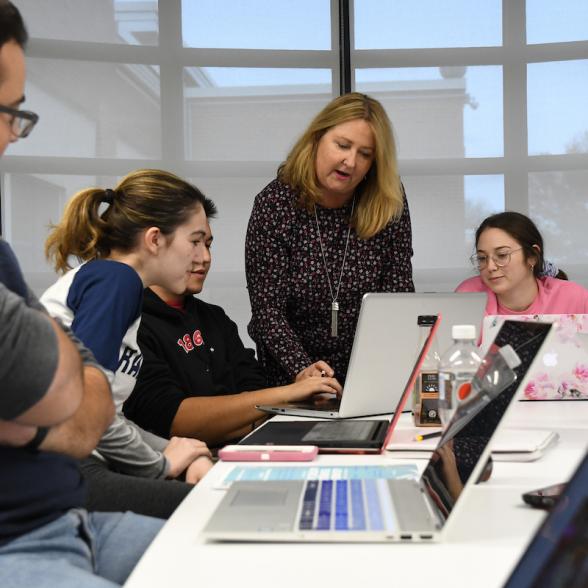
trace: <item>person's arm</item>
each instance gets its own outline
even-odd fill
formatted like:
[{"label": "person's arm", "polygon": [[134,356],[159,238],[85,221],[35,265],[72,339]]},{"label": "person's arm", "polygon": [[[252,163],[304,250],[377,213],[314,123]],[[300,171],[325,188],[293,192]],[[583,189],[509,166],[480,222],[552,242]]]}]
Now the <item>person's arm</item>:
[{"label": "person's arm", "polygon": [[[44,317],[55,331],[57,341],[64,341],[67,349],[71,347],[80,366],[79,390],[81,402],[73,414],[59,423],[40,431],[39,427],[23,425],[16,422],[0,422],[0,443],[21,446],[29,444],[41,433],[41,441],[34,444],[38,449],[62,453],[77,457],[84,457],[93,450],[100,436],[113,417],[114,408],[107,380],[91,354],[72,333],[69,329],[58,324],[47,316],[45,310],[30,292],[26,303],[31,311]],[[45,340],[46,345],[50,342]]]},{"label": "person's arm", "polygon": [[391,292],[415,292],[413,280],[412,265],[411,259],[413,255],[411,222],[408,204],[403,187],[403,194],[404,204],[402,213],[400,217],[392,226],[390,255],[386,273],[385,273],[382,286],[382,291]]},{"label": "person's arm", "polygon": [[274,190],[287,190],[282,184],[274,182],[256,197],[248,225],[245,247],[245,260],[247,284],[252,310],[252,318],[249,328],[250,335],[258,345],[263,345],[293,380],[300,371],[311,363],[311,359],[288,321],[286,312],[290,266],[290,258],[291,236],[288,230],[294,220],[294,204],[290,204],[288,200],[275,194]]},{"label": "person's arm", "polygon": [[207,397],[195,397],[185,398],[180,404],[171,425],[171,434],[202,439],[212,446],[235,437],[235,433],[263,418],[265,414],[255,409],[255,405],[276,404],[299,401],[319,393],[341,394],[341,385],[333,378],[314,376],[289,385],[228,395]]},{"label": "person's arm", "polygon": [[73,416],[56,426],[50,428],[44,440],[38,448],[42,450],[67,454],[77,458],[84,458],[93,451],[104,432],[114,417],[115,412],[109,385],[105,375],[98,367],[90,366],[85,366],[83,372],[84,388],[83,399],[78,409]]},{"label": "person's arm", "polygon": [[82,399],[82,363],[76,347],[55,321],[39,311],[27,305],[24,300],[0,284],[0,323],[2,327],[2,336],[0,340],[0,419],[23,425],[48,426],[58,424],[71,416],[77,409]]}]

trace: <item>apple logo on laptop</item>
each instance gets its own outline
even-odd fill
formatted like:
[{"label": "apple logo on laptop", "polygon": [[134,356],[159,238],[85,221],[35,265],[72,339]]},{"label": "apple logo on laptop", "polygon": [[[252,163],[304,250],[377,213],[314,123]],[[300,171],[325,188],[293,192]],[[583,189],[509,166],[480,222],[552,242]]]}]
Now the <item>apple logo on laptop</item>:
[{"label": "apple logo on laptop", "polygon": [[559,353],[551,351],[553,352],[548,352],[544,354],[543,358],[543,362],[545,366],[549,367],[553,367],[557,365],[558,363],[558,354]]}]

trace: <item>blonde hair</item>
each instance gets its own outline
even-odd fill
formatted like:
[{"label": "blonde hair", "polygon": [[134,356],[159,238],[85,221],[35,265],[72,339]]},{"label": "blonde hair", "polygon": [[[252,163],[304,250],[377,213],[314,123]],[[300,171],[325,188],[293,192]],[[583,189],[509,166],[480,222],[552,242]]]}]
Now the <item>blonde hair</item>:
[{"label": "blonde hair", "polygon": [[[62,219],[57,225],[53,225],[45,244],[45,252],[47,259],[53,262],[56,271],[64,272],[70,269],[69,257],[74,256],[80,261],[109,257],[112,250],[130,251],[136,246],[138,234],[144,229],[155,226],[165,235],[172,235],[177,227],[187,221],[190,215],[202,206],[207,216],[214,216],[216,209],[214,204],[195,187],[171,173],[159,170],[141,169],[130,173],[122,179],[114,189],[91,188],[80,191],[67,203]],[[103,213],[98,209],[105,204],[109,205]]]},{"label": "blonde hair", "polygon": [[294,146],[278,171],[278,178],[298,192],[300,205],[310,210],[320,200],[321,190],[316,173],[316,157],[318,145],[324,134],[335,126],[353,120],[361,119],[368,123],[373,133],[375,142],[374,160],[364,180],[357,187],[358,199],[352,221],[358,236],[363,239],[368,239],[378,233],[393,219],[399,218],[402,212],[404,203],[404,195],[397,168],[396,148],[390,121],[381,103],[366,95],[359,93],[349,93],[334,99],[316,116]]}]

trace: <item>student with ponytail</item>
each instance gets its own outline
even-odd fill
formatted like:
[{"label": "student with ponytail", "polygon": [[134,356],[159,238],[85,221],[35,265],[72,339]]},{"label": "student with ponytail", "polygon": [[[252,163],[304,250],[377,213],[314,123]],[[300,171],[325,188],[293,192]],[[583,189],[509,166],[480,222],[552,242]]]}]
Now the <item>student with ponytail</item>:
[{"label": "student with ponytail", "polygon": [[[163,439],[145,431],[122,415],[122,405],[133,389],[142,361],[137,339],[144,288],[156,284],[181,295],[185,290],[193,267],[206,250],[204,239],[208,217],[216,213],[215,205],[193,186],[170,173],[157,170],[139,170],[129,174],[113,189],[91,188],[77,193],[67,205],[61,222],[54,226],[46,242],[46,254],[62,277],[44,293],[41,300],[51,314],[70,327],[77,336],[93,353],[109,377],[117,411],[113,422],[103,435],[93,455],[81,463],[89,488],[88,510],[126,510],[167,518],[192,487],[210,469],[209,451],[205,444],[195,439],[181,438]],[[72,257],[83,263],[72,270]],[[184,477],[187,484],[177,480]]]}]

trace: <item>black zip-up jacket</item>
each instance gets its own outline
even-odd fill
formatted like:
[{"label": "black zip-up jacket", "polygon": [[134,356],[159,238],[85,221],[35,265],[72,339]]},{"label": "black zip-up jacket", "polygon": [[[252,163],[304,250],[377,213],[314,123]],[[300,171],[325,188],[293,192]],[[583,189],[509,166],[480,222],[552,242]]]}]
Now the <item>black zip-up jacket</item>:
[{"label": "black zip-up jacket", "polygon": [[225,313],[221,307],[204,302],[191,296],[186,297],[184,311],[170,307],[149,289],[145,289],[141,323],[138,334],[138,342],[143,354],[143,362],[134,390],[124,405],[124,414],[145,429],[164,437],[169,437],[172,422],[182,401],[188,397],[225,395],[266,388],[267,384],[262,368],[255,358],[253,350],[245,348],[239,336],[237,326]]}]

